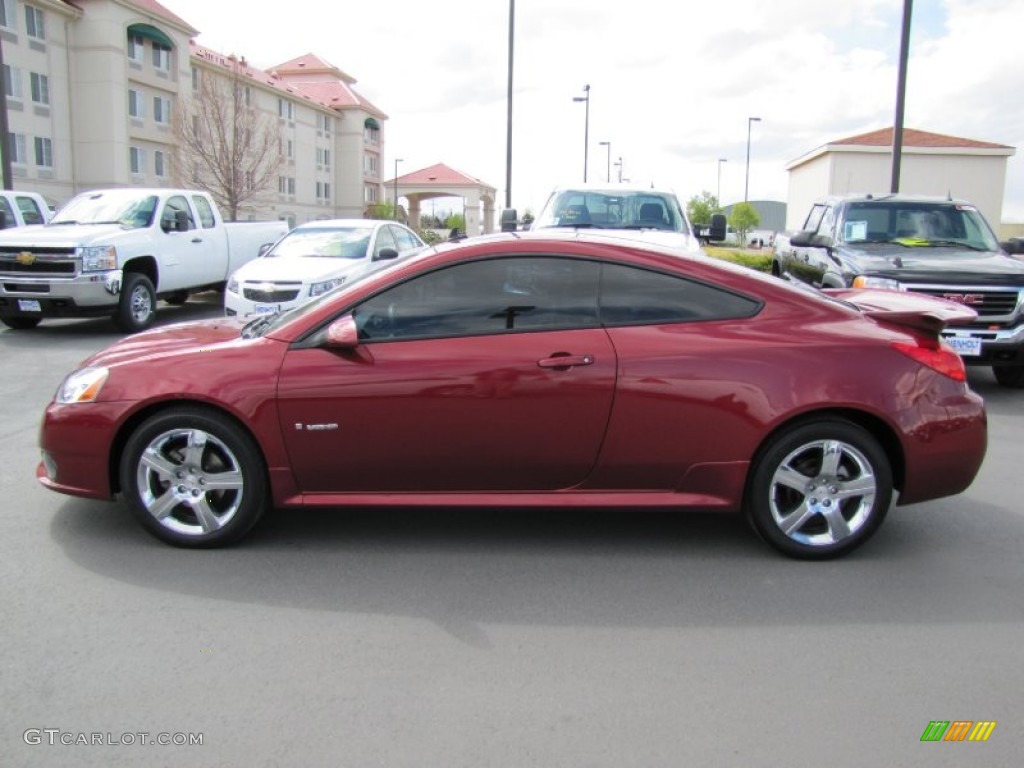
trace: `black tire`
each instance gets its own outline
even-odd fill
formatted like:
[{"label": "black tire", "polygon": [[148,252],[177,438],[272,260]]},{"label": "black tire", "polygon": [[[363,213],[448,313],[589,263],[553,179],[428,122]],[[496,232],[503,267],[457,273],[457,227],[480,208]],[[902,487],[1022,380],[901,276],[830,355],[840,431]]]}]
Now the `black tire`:
[{"label": "black tire", "polygon": [[30,317],[22,317],[8,317],[0,318],[1,321],[10,328],[16,330],[31,330],[38,326],[42,318]]},{"label": "black tire", "polygon": [[882,523],[893,498],[892,472],[888,458],[876,439],[863,429],[849,422],[830,419],[796,426],[778,435],[759,452],[754,464],[746,498],[746,511],[749,520],[759,535],[782,553],[800,559],[825,559],[847,554],[870,538]]},{"label": "black tire", "polygon": [[208,548],[222,546],[238,540],[254,526],[267,507],[268,485],[265,464],[258,446],[248,433],[230,419],[215,411],[198,407],[180,407],[157,414],[143,422],[131,435],[121,456],[119,469],[121,492],[130,509],[148,531],[162,541],[179,547]]},{"label": "black tire", "polygon": [[164,301],[168,304],[174,306],[180,306],[185,304],[189,298],[189,293],[186,291],[179,291],[165,296]]},{"label": "black tire", "polygon": [[143,330],[152,324],[155,317],[156,305],[156,295],[153,284],[145,274],[130,272],[124,274],[124,280],[121,290],[118,308],[113,317],[115,325],[122,331],[128,333],[135,333]]},{"label": "black tire", "polygon": [[992,370],[996,380],[1000,386],[1010,388],[1024,388],[1024,366],[1017,365],[1013,366],[994,366]]}]

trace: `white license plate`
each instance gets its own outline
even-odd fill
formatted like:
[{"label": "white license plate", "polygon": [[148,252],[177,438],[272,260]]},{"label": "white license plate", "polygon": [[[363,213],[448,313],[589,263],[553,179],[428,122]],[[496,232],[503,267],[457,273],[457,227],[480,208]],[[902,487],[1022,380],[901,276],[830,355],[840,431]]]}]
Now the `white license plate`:
[{"label": "white license plate", "polygon": [[39,300],[18,299],[18,306],[19,310],[29,312],[41,312],[41,306]]},{"label": "white license plate", "polygon": [[255,306],[254,311],[255,314],[271,314],[275,313],[279,311],[279,307],[276,305],[261,305],[259,304]]},{"label": "white license plate", "polygon": [[977,338],[957,336],[945,337],[945,341],[962,357],[971,357],[980,356],[981,352],[981,340]]}]

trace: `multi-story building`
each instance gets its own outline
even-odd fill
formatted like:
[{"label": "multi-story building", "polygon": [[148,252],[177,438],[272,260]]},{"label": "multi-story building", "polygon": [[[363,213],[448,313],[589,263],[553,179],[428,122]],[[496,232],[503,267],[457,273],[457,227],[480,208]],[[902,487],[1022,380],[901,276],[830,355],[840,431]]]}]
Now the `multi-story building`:
[{"label": "multi-story building", "polygon": [[8,124],[8,145],[14,188],[42,193],[52,204],[60,204],[83,189],[116,186],[168,186],[188,179],[182,169],[173,167],[178,147],[173,117],[197,92],[203,78],[241,79],[247,104],[277,128],[282,159],[277,180],[245,208],[245,217],[286,219],[294,224],[313,219],[362,215],[368,206],[384,200],[382,184],[383,124],[387,116],[352,88],[356,80],[312,53],[263,71],[238,58],[198,47],[192,41],[199,31],[154,0],[0,0],[0,35]]}]

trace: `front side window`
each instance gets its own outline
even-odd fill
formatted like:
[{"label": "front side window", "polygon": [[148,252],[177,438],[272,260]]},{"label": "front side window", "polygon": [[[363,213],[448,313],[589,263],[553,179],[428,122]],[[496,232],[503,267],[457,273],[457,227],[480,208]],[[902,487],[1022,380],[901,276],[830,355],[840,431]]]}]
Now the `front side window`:
[{"label": "front side window", "polygon": [[48,138],[35,137],[35,153],[36,165],[42,168],[53,168],[52,145],[52,140]]},{"label": "front side window", "polygon": [[48,76],[32,72],[30,77],[32,101],[38,104],[49,105]]},{"label": "front side window", "polygon": [[713,286],[669,274],[619,264],[606,264],[603,269],[600,297],[600,314],[603,325],[612,326],[657,324],[742,318],[754,315],[760,308],[760,302]]},{"label": "front side window", "polygon": [[32,198],[24,196],[17,196],[16,203],[22,214],[22,218],[25,224],[40,224],[44,223],[43,214],[36,201]]},{"label": "front side window", "polygon": [[188,223],[188,229],[195,229],[195,222],[190,207],[187,200],[184,196],[176,195],[169,198],[165,204],[160,220],[161,224],[161,228],[165,231],[175,231],[177,227],[176,223],[179,217],[179,213],[184,212],[184,216]]},{"label": "front side window", "polygon": [[552,257],[509,257],[454,265],[415,278],[378,294],[357,307],[353,313],[361,338],[367,341],[420,339],[590,328],[597,327],[597,297],[600,265],[590,261]]},{"label": "front side window", "polygon": [[26,24],[26,31],[28,36],[41,40],[45,39],[45,27],[44,14],[42,10],[30,5],[26,4],[25,8]]}]

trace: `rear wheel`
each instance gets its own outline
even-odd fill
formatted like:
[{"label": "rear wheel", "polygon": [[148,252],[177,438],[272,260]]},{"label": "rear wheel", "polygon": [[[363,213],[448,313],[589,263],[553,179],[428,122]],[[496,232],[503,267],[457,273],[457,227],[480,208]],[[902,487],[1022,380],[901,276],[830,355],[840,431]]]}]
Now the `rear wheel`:
[{"label": "rear wheel", "polygon": [[153,416],[136,429],[125,446],[120,465],[121,490],[130,508],[146,529],[164,542],[182,547],[207,548],[231,543],[247,533],[263,513],[268,497],[264,462],[255,442],[241,427],[217,412],[199,408],[177,408]]},{"label": "rear wheel", "polygon": [[1024,388],[1024,366],[1018,365],[1014,366],[997,366],[993,367],[993,373],[999,385],[1009,388]]},{"label": "rear wheel", "polygon": [[5,317],[0,319],[6,325],[10,328],[16,330],[29,330],[35,328],[41,322],[41,318],[31,317]]},{"label": "rear wheel", "polygon": [[844,421],[830,420],[795,427],[779,435],[763,449],[756,461],[747,497],[747,514],[756,531],[769,543],[786,555],[804,559],[823,559],[846,554],[867,540],[882,523],[893,496],[892,475],[888,459],[875,438],[858,426]]}]

